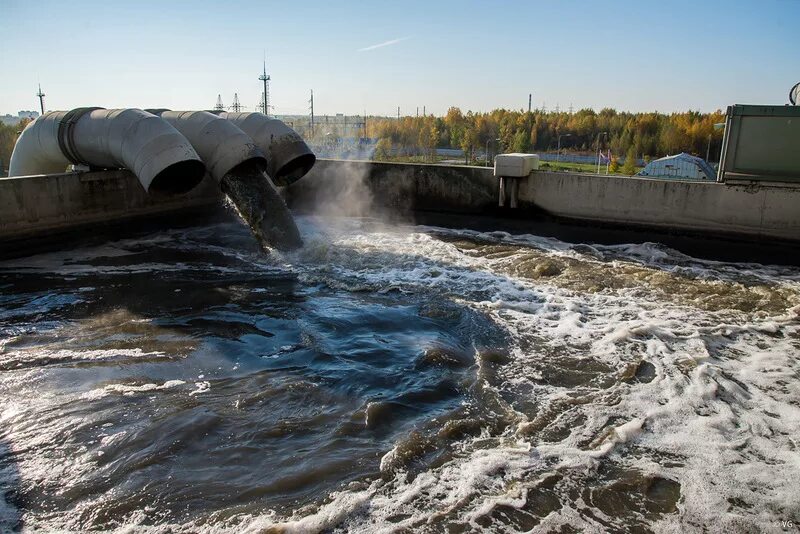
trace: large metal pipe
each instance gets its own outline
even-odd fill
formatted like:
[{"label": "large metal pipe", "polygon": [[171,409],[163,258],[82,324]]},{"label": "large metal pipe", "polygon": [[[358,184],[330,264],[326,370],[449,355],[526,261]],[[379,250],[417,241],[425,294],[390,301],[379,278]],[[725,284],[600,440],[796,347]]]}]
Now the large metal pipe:
[{"label": "large metal pipe", "polygon": [[63,172],[69,164],[83,165],[95,168],[127,168],[135,174],[146,191],[177,194],[192,190],[205,176],[205,166],[188,140],[166,121],[150,113],[137,109],[76,108],[70,111],[48,112],[29,124],[18,139],[13,151],[9,168],[9,176],[17,176]]},{"label": "large metal pipe", "polygon": [[206,111],[176,111],[155,109],[147,111],[161,117],[176,129],[190,142],[205,164],[210,174],[217,182],[221,182],[224,176],[243,163],[248,163],[250,167],[265,171],[267,167],[267,157],[251,138],[232,122]]},{"label": "large metal pipe", "polygon": [[268,167],[268,159],[252,138],[238,128],[234,122],[205,111],[175,111],[156,109],[150,111],[167,121],[190,141],[205,163],[210,173],[219,183],[222,191],[227,195],[244,221],[248,224],[262,246],[290,250],[302,246],[302,239],[289,210],[265,172]]},{"label": "large metal pipe", "polygon": [[267,156],[268,163],[266,171],[275,185],[282,186],[290,185],[304,176],[314,165],[316,157],[309,147],[295,131],[279,120],[270,118],[259,112],[218,112],[218,115],[230,121],[252,138]]}]

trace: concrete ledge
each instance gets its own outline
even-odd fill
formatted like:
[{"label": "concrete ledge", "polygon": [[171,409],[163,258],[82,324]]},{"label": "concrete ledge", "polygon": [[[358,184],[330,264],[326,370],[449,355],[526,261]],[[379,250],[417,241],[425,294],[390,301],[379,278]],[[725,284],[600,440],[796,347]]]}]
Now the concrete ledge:
[{"label": "concrete ledge", "polygon": [[601,176],[572,173],[536,172],[520,185],[520,201],[559,216],[599,222],[636,225],[667,229],[785,240],[800,240],[800,187],[790,186],[734,185],[712,182],[662,180],[634,177]]},{"label": "concrete ledge", "polygon": [[148,195],[133,174],[127,171],[115,170],[110,171],[17,177],[0,179],[0,255],[7,255],[24,246],[26,241],[48,235],[57,235],[94,226],[98,228],[110,224],[122,224],[138,219],[143,219],[185,211],[212,210],[220,205],[222,196],[216,183],[207,177],[197,188],[186,194],[178,196],[164,196]]},{"label": "concrete ledge", "polygon": [[306,177],[286,189],[287,200],[293,208],[326,212],[334,211],[349,215],[366,215],[372,208],[389,209],[402,213],[422,210],[464,213],[478,213],[488,210],[497,203],[496,182],[491,168],[413,164],[400,164],[364,161],[319,160]]},{"label": "concrete ledge", "polygon": [[457,213],[486,213],[516,217],[533,217],[542,213],[570,220],[681,233],[692,233],[755,240],[800,241],[800,186],[789,184],[754,184],[746,185],[571,173],[538,171],[522,181],[519,190],[520,209],[497,209],[498,185],[491,168],[457,166],[383,163],[359,161],[320,160],[310,174],[288,190],[288,200],[298,209],[332,210],[351,215],[365,215],[372,206],[379,209],[392,209],[400,212],[429,211]]}]

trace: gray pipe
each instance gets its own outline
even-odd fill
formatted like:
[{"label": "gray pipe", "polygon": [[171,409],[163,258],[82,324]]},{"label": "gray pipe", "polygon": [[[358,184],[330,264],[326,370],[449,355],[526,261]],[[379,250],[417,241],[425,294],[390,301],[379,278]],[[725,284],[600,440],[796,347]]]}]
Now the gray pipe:
[{"label": "gray pipe", "polygon": [[17,176],[63,172],[69,164],[83,165],[99,168],[127,168],[135,174],[146,191],[177,194],[188,191],[200,183],[205,173],[205,166],[188,140],[162,118],[138,109],[77,108],[67,112],[48,112],[27,126],[14,147],[9,168],[9,176]]},{"label": "gray pipe", "polygon": [[189,141],[202,159],[211,175],[219,182],[236,167],[246,162],[251,163],[250,167],[254,167],[262,171],[267,169],[267,157],[251,138],[241,130],[232,122],[206,111],[174,111],[158,109],[147,111],[159,116],[170,124]]},{"label": "gray pipe", "polygon": [[266,172],[275,184],[279,186],[288,186],[301,178],[315,165],[316,157],[300,136],[280,120],[272,119],[261,113],[253,112],[232,113],[226,112],[218,112],[219,116],[230,121],[252,138],[267,156],[268,163]]}]

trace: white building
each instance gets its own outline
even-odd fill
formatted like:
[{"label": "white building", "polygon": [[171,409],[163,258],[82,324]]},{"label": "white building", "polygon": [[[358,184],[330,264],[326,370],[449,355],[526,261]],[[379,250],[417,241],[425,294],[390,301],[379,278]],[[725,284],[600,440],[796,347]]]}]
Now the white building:
[{"label": "white building", "polygon": [[673,156],[669,156],[652,161],[646,165],[644,169],[638,173],[638,175],[656,178],[661,178],[683,180],[693,180],[716,181],[716,173],[709,163],[701,158],[684,153],[681,153]]}]

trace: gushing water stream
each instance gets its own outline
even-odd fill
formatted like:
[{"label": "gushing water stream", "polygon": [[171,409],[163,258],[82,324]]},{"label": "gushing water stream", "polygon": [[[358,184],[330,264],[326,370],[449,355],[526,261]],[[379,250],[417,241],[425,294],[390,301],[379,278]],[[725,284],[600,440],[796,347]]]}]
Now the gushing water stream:
[{"label": "gushing water stream", "polygon": [[383,224],[366,219],[300,217],[305,245],[292,253],[263,255],[241,224],[217,224],[0,263],[0,530],[158,532],[437,532],[778,531],[781,520],[799,520],[800,368],[800,271],[796,268],[698,260],[654,243],[604,246],[508,233]]},{"label": "gushing water stream", "polygon": [[245,164],[239,166],[223,177],[220,187],[232,202],[238,214],[247,224],[263,248],[274,248],[284,251],[294,250],[302,246],[303,242],[293,216],[275,188],[264,173],[252,165]]}]

